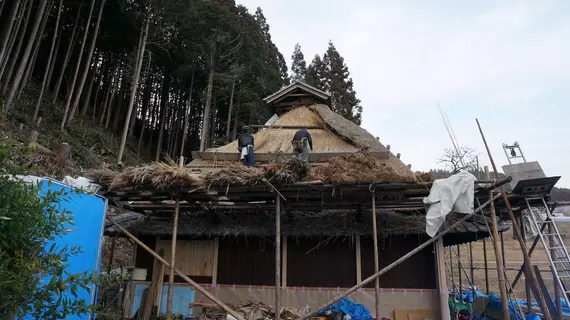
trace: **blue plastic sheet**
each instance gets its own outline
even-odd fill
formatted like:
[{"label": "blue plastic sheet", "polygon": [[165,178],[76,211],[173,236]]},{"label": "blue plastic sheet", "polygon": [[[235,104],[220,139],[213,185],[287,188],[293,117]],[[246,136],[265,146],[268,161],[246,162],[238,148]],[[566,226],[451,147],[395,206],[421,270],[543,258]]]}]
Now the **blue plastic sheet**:
[{"label": "blue plastic sheet", "polygon": [[372,320],[373,317],[365,306],[353,302],[347,299],[343,298],[337,304],[330,306],[326,309],[317,314],[322,315],[328,311],[337,312],[341,311],[346,314],[350,316],[354,320]]}]

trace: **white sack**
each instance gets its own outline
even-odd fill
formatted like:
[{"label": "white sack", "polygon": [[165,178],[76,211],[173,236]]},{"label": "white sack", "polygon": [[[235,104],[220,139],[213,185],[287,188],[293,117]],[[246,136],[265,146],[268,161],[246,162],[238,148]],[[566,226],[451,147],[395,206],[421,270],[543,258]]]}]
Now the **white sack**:
[{"label": "white sack", "polygon": [[435,180],[431,189],[428,197],[424,198],[423,203],[427,206],[426,225],[426,232],[431,237],[435,236],[441,226],[444,222],[447,215],[452,211],[460,213],[469,214],[473,213],[474,209],[474,183],[477,177],[463,170],[462,171],[448,178]]}]

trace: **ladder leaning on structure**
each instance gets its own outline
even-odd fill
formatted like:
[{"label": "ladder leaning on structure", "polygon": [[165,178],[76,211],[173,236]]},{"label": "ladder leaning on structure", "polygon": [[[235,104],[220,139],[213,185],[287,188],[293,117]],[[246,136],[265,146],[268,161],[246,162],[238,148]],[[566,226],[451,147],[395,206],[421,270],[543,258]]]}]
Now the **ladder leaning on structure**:
[{"label": "ladder leaning on structure", "polygon": [[[522,188],[518,188],[518,180],[516,186],[513,191],[521,191],[530,217],[530,221],[532,226],[537,233],[536,239],[531,249],[532,251],[540,239],[546,252],[554,279],[554,285],[557,292],[561,292],[566,301],[570,301],[570,256],[562,238],[556,225],[552,218],[552,213],[545,198],[547,188],[540,186],[541,178],[532,174],[525,174],[527,179],[527,184]],[[522,159],[522,163],[528,164],[520,146],[518,141],[511,145],[503,144],[503,148],[509,163],[512,167],[514,159]],[[544,177],[540,166],[536,164]],[[537,183],[532,183],[533,177]],[[557,308],[561,301],[557,301]],[[559,179],[555,179],[552,185]],[[541,212],[545,213],[544,218]],[[553,178],[544,178],[548,180]],[[538,210],[538,214],[534,213]]]}]

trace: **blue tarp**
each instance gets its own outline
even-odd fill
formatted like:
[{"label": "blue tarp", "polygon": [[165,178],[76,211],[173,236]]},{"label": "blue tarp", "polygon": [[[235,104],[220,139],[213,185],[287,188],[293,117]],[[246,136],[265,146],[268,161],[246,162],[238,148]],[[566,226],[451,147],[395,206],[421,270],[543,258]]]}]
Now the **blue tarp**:
[{"label": "blue tarp", "polygon": [[318,315],[324,315],[327,311],[338,312],[340,311],[350,316],[354,320],[372,320],[373,317],[365,306],[353,302],[347,299],[343,298],[338,303],[328,307],[328,308],[318,313]]},{"label": "blue tarp", "polygon": [[[56,247],[59,248],[75,246],[79,246],[81,251],[78,255],[70,257],[67,263],[66,273],[71,274],[75,274],[84,272],[98,274],[102,253],[102,247],[103,229],[107,203],[105,199],[98,196],[81,192],[71,187],[44,179],[41,183],[39,190],[40,195],[44,196],[49,192],[59,192],[63,191],[64,194],[58,204],[60,210],[68,210],[73,216],[72,225],[67,226],[71,231],[59,238],[55,240]],[[95,304],[96,287],[92,286],[89,290],[77,290],[77,295],[75,298],[69,291],[64,294],[69,300],[83,300],[90,304]],[[80,316],[70,316],[66,318],[67,320],[86,319],[92,319],[91,314]],[[23,319],[32,319],[30,316]],[[52,244],[48,242],[48,247]]]}]

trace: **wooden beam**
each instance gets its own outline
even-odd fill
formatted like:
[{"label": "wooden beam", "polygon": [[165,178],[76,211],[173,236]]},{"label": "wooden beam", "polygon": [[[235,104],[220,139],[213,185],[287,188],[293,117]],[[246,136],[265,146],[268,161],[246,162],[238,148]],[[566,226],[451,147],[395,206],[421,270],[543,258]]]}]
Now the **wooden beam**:
[{"label": "wooden beam", "polygon": [[214,242],[214,248],[213,267],[212,280],[212,284],[215,285],[217,284],[217,277],[219,253],[219,237],[215,237]]},{"label": "wooden beam", "polygon": [[287,257],[288,253],[287,246],[287,236],[283,236],[282,239],[282,248],[283,246],[282,255],[282,261],[281,280],[282,288],[286,288],[287,286]]},{"label": "wooden beam", "polygon": [[[497,269],[500,294],[502,305],[502,312],[507,315],[509,314],[508,301],[507,289],[506,285],[504,268],[505,266],[502,260],[502,250],[500,249],[498,244],[499,236],[497,224],[497,220],[494,201],[490,205],[490,209],[492,242],[494,250],[496,261],[496,265]],[[490,178],[489,168],[485,165],[484,169],[487,180]],[[489,191],[489,197],[492,197],[492,191]]]},{"label": "wooden beam", "polygon": [[442,239],[435,242],[436,262],[436,268],[438,284],[437,288],[439,292],[440,312],[440,319],[445,320],[450,320],[450,312],[448,300],[449,297],[445,264],[445,250]]},{"label": "wooden beam", "polygon": [[489,292],[489,288],[488,269],[487,248],[486,247],[486,238],[483,238],[484,264],[485,283],[486,287],[486,293],[488,296]]},{"label": "wooden beam", "polygon": [[[374,192],[371,193],[372,199],[372,214],[373,234],[374,256],[374,272],[378,274],[379,268],[379,263],[378,240],[377,226],[376,207],[376,201]],[[375,313],[377,319],[380,314],[380,293],[379,280],[378,276],[375,280]]]},{"label": "wooden beam", "polygon": [[173,226],[172,238],[171,249],[171,257],[169,277],[169,284],[167,300],[167,319],[170,320],[173,318],[172,309],[173,290],[174,280],[174,273],[176,253],[177,234],[179,213],[180,209],[180,204],[179,200],[176,200],[176,206],[174,215]]},{"label": "wooden beam", "polygon": [[[236,149],[236,152],[219,152],[203,151],[205,152],[192,151],[192,157],[195,159],[209,160],[226,161],[239,161],[239,154]],[[353,154],[350,152],[309,152],[309,161],[314,162],[326,162],[331,158],[339,156],[343,156]],[[258,162],[265,162],[289,159],[294,156],[294,153],[255,153],[255,160]],[[368,155],[380,160],[385,160],[389,159],[389,151],[370,151]]]},{"label": "wooden beam", "polygon": [[151,249],[127,230],[114,221],[111,217],[107,216],[106,215],[106,219],[110,221],[116,227],[129,238],[139,245],[142,248],[149,253],[155,258],[165,265],[165,268],[170,268],[177,274],[185,281],[191,285],[191,286],[213,302],[215,303],[238,320],[245,320],[241,315],[232,309],[222,301],[218,299],[208,291],[200,285],[191,279],[179,270],[175,268],[171,268],[170,264],[154,251]]},{"label": "wooden beam", "polygon": [[360,235],[356,235],[356,266],[357,284],[359,284],[362,282],[362,278],[361,253],[361,248]]},{"label": "wooden beam", "polygon": [[249,127],[256,129],[264,129],[262,128],[269,129],[325,129],[325,125],[310,125],[306,126],[298,125],[250,125]]},{"label": "wooden beam", "polygon": [[280,202],[281,200],[280,195],[276,195],[276,224],[275,247],[276,252],[275,257],[275,320],[280,320],[281,294],[281,285],[280,281],[281,269],[281,225],[280,227],[281,206]]}]

